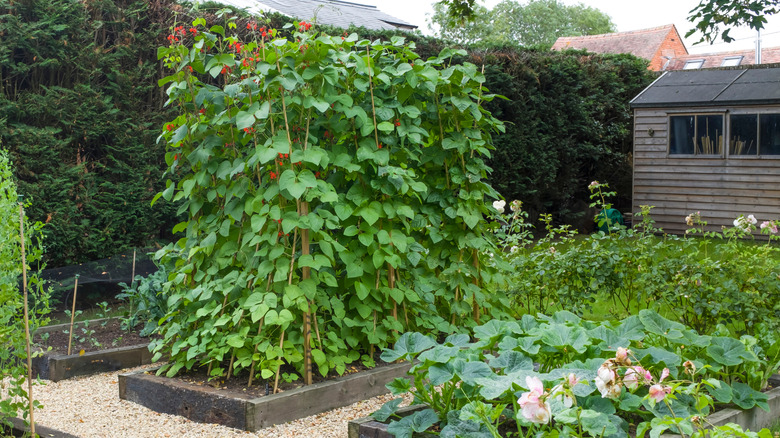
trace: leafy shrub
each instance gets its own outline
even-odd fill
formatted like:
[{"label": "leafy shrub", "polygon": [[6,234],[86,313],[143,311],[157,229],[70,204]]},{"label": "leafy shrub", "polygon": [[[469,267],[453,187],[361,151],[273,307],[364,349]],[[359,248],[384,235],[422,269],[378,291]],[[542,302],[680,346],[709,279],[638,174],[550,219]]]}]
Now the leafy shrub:
[{"label": "leafy shrub", "polygon": [[[649,309],[616,323],[586,321],[569,312],[561,311],[550,317],[525,315],[518,321],[492,321],[473,329],[473,342],[467,334],[452,335],[440,343],[422,333],[404,333],[393,348],[381,353],[384,361],[406,360],[414,362],[407,378],[399,378],[386,385],[395,396],[410,392],[415,403],[429,407],[405,418],[391,421],[387,430],[399,437],[411,436],[412,432],[425,432],[449,437],[460,436],[498,437],[500,431],[529,436],[628,437],[629,423],[636,425],[637,436],[656,435],[667,430],[688,435],[699,433],[713,409],[731,402],[744,410],[757,406],[768,411],[767,396],[747,385],[744,375],[753,366],[766,367],[766,363],[757,357],[743,340],[720,336],[704,336]],[[381,422],[394,416],[401,398],[387,403],[373,415]],[[430,429],[436,423],[438,432]]]},{"label": "leafy shrub", "polygon": [[[644,308],[654,308],[704,333],[712,333],[719,324],[727,324],[734,333],[756,334],[759,323],[767,331],[780,326],[780,250],[775,243],[780,239],[775,222],[765,222],[760,231],[768,237],[764,244],[751,241],[758,227],[744,218],[737,218],[735,226],[720,232],[704,232],[705,222],[695,213],[686,219],[692,227],[685,236],[657,236],[660,230],[654,228],[649,206],[635,216],[640,220],[634,229],[611,228],[608,233],[600,232],[578,238],[565,227],[552,227],[549,217],[542,216],[548,235],[532,243],[528,242],[505,254],[513,269],[510,284],[518,305],[528,312],[566,309],[581,315],[592,310],[594,303],[613,305],[612,312],[621,312],[626,315]],[[596,206],[610,208],[601,190],[606,186],[595,181],[591,184]]]}]

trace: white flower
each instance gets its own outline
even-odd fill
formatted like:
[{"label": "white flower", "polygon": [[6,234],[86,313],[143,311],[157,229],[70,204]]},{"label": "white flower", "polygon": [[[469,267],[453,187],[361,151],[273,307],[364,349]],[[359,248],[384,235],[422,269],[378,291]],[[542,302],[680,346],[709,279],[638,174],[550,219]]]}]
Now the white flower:
[{"label": "white flower", "polygon": [[492,205],[499,213],[503,213],[504,212],[504,208],[506,204],[506,201],[502,200],[497,200],[492,203]]},{"label": "white flower", "polygon": [[619,397],[622,391],[621,386],[616,381],[616,372],[609,367],[609,362],[606,362],[598,369],[597,376],[594,380],[596,386],[603,398],[612,398],[614,399]]},{"label": "white flower", "polygon": [[757,219],[753,216],[755,215],[750,214],[749,216],[748,214],[747,220],[751,225],[755,225],[757,223]]}]

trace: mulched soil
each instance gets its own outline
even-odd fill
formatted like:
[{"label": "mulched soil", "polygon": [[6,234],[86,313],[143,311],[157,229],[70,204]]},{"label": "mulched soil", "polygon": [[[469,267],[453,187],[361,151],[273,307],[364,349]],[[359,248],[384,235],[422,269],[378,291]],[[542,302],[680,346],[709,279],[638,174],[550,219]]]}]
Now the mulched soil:
[{"label": "mulched soil", "polygon": [[[199,386],[208,386],[233,395],[242,394],[247,399],[251,399],[270,395],[273,391],[275,375],[266,380],[261,378],[257,369],[251,387],[248,387],[249,370],[245,370],[229,378],[209,378],[207,373],[208,369],[204,366],[176,376],[173,379]],[[281,374],[279,380],[278,392],[287,391],[304,386],[302,376],[292,366],[284,364],[281,368]],[[332,369],[327,376],[322,376],[318,371],[318,367],[314,364],[312,380],[314,384],[342,377]],[[347,365],[344,376],[368,370],[360,361]],[[285,382],[281,376],[285,373],[299,375],[298,379],[292,382]],[[379,359],[378,351],[375,356],[376,367],[381,367],[389,365]]]},{"label": "mulched soil", "polygon": [[[127,346],[148,344],[153,337],[140,337],[137,332],[142,329],[140,325],[132,331],[126,331],[121,328],[119,320],[113,319],[102,325],[102,322],[91,322],[85,327],[83,322],[75,323],[74,328],[74,334],[72,342],[71,354],[78,354],[82,350],[89,352]],[[69,334],[67,330],[48,332],[48,338],[44,339],[47,334],[37,334],[33,342],[44,349],[51,347],[53,353],[67,354],[67,350]]]}]

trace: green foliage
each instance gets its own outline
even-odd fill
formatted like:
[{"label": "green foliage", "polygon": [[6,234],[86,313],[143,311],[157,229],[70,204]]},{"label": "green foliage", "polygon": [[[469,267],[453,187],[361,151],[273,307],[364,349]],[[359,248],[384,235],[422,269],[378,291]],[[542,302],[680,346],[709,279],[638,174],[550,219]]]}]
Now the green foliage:
[{"label": "green foliage", "polygon": [[515,0],[503,0],[490,10],[480,5],[474,5],[473,18],[465,22],[459,17],[453,17],[450,10],[441,3],[435,4],[429,27],[440,37],[461,44],[467,44],[479,47],[488,45],[539,46],[548,50],[559,37],[602,34],[617,31],[609,16],[597,9],[580,4],[570,6],[555,0],[532,0],[526,4],[522,4]]},{"label": "green foliage", "polygon": [[[396,415],[401,399],[392,400],[372,415],[379,421],[391,420],[387,430],[397,436],[411,436],[415,432],[451,437],[458,436],[499,437],[513,433],[523,436],[627,437],[630,423],[636,425],[636,436],[656,436],[667,430],[687,436],[727,436],[726,432],[742,433],[730,436],[766,436],[766,432],[746,433],[732,424],[706,432],[707,416],[732,401],[743,409],[758,407],[768,411],[768,397],[728,374],[730,370],[744,370],[747,363],[763,365],[745,344],[734,338],[701,336],[693,330],[649,310],[617,322],[591,322],[564,311],[551,315],[524,316],[518,321],[492,321],[473,329],[473,342],[467,335],[453,335],[439,343],[419,333],[404,333],[393,348],[381,353],[384,360],[404,359],[414,363],[407,378],[400,378],[386,385],[395,396],[410,392],[414,402],[428,407],[402,419]],[[725,363],[738,362],[728,371]]]},{"label": "green foliage", "polygon": [[158,265],[158,270],[146,277],[137,278],[131,285],[119,283],[123,290],[115,298],[126,301],[128,306],[127,314],[122,319],[122,327],[126,330],[131,330],[140,324],[144,325],[139,334],[141,336],[147,336],[157,331],[159,320],[168,313],[167,298],[163,293],[164,285],[168,278],[168,269],[163,265]]},{"label": "green foliage", "polygon": [[66,0],[1,0],[0,5],[0,98],[0,138],[17,164],[14,170],[21,192],[34,201],[28,212],[32,218],[46,223],[46,255],[50,264],[59,265],[112,256],[120,249],[148,244],[161,237],[161,229],[169,228],[174,221],[172,207],[152,209],[148,206],[154,194],[161,189],[161,175],[165,168],[162,145],[156,145],[153,131],[167,116],[162,97],[155,87],[159,69],[154,50],[161,40],[160,25],[170,19],[169,4],[129,0],[101,0],[83,3]]},{"label": "green foliage", "polygon": [[[517,249],[508,255],[516,273],[510,283],[517,292],[518,303],[530,310],[546,311],[557,306],[581,314],[590,311],[594,303],[611,302],[613,312],[628,314],[639,309],[653,307],[702,332],[711,333],[721,324],[728,325],[735,332],[754,335],[761,331],[770,331],[780,326],[780,309],[778,305],[780,286],[778,264],[780,249],[773,243],[777,236],[771,234],[771,227],[764,228],[772,239],[761,245],[741,240],[748,233],[738,227],[726,229],[723,233],[707,232],[703,237],[692,237],[702,229],[694,227],[686,237],[670,236],[656,237],[648,209],[637,217],[644,220],[636,229],[611,229],[609,235],[601,232],[577,240],[547,225],[548,235],[532,245]],[[690,224],[703,227],[704,223],[689,216]]]},{"label": "green foliage", "polygon": [[[0,308],[0,375],[4,376],[0,384],[0,430],[5,425],[10,425],[9,418],[18,416],[19,411],[23,411],[26,417],[27,396],[26,385],[26,340],[23,316],[23,296],[21,288],[22,265],[20,227],[20,206],[17,199],[17,187],[12,175],[12,167],[6,151],[0,149],[0,234],[6,237],[0,243],[0,300],[3,304]],[[30,328],[31,332],[48,321],[45,316],[48,311],[48,294],[33,271],[28,269],[28,276],[30,301]],[[25,217],[26,258],[28,265],[35,266],[40,260],[42,254],[41,233],[43,226],[40,222],[33,223]]]},{"label": "green foliage", "polygon": [[[169,353],[172,362],[168,374],[208,363],[213,376],[257,368],[265,379],[275,373],[283,361],[301,368],[308,347],[320,372],[345,371],[345,364],[360,358],[371,365],[373,347],[392,344],[398,332],[408,329],[450,332],[476,323],[482,315],[501,316],[500,297],[489,297],[483,285],[500,280],[493,268],[485,265],[486,253],[494,248],[493,239],[482,218],[497,195],[486,182],[486,160],[492,149],[490,134],[503,128],[481,105],[492,98],[482,85],[484,78],[473,63],[447,65],[451,57],[462,53],[446,50],[436,58],[421,60],[399,36],[388,42],[362,40],[355,34],[336,37],[310,30],[307,22],[288,26],[290,36],[253,22],[239,23],[220,12],[223,20],[208,27],[204,18],[173,30],[168,47],[159,48],[160,57],[174,73],[161,81],[179,117],[164,126],[161,135],[168,143],[167,164],[182,176],[158,196],[177,202],[189,219],[174,227],[183,237],[157,255],[176,264],[165,287],[170,317],[161,329],[164,339],[155,346],[156,357]],[[243,39],[232,33],[245,27],[252,30]],[[305,338],[310,323],[313,336]]]},{"label": "green foliage", "polygon": [[497,118],[508,122],[506,132],[495,137],[496,151],[489,163],[493,169],[489,182],[507,199],[521,199],[533,222],[543,213],[552,214],[555,223],[578,224],[581,220],[576,216],[587,209],[587,185],[590,181],[608,179],[620,195],[614,202],[616,209],[630,208],[631,186],[632,116],[627,102],[651,82],[652,74],[646,69],[646,62],[630,55],[598,55],[575,51],[521,50],[505,49],[490,51],[471,62],[485,64],[487,83],[494,92],[506,96],[508,100],[495,100],[486,106]]},{"label": "green foliage", "polygon": [[702,35],[699,42],[713,43],[720,37],[726,43],[734,40],[729,34],[731,28],[746,25],[755,30],[762,30],[767,21],[765,16],[778,13],[780,9],[778,0],[752,0],[737,2],[710,0],[702,0],[697,6],[690,11],[689,21],[695,24],[695,28],[686,33],[686,38],[700,31]]}]

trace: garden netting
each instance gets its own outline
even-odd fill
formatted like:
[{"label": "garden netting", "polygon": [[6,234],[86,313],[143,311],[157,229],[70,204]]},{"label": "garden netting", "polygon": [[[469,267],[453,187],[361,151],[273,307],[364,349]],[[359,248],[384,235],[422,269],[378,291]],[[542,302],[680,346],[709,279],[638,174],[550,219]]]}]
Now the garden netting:
[{"label": "garden netting", "polygon": [[[42,271],[41,276],[48,286],[55,290],[73,289],[77,274],[79,286],[95,283],[102,283],[106,286],[112,286],[108,289],[114,289],[117,284],[123,282],[129,285],[132,279],[134,250],[130,249],[105,259],[97,260],[74,265],[46,269]],[[140,248],[135,250],[135,276],[136,280],[158,271],[153,259],[154,248]]]}]

